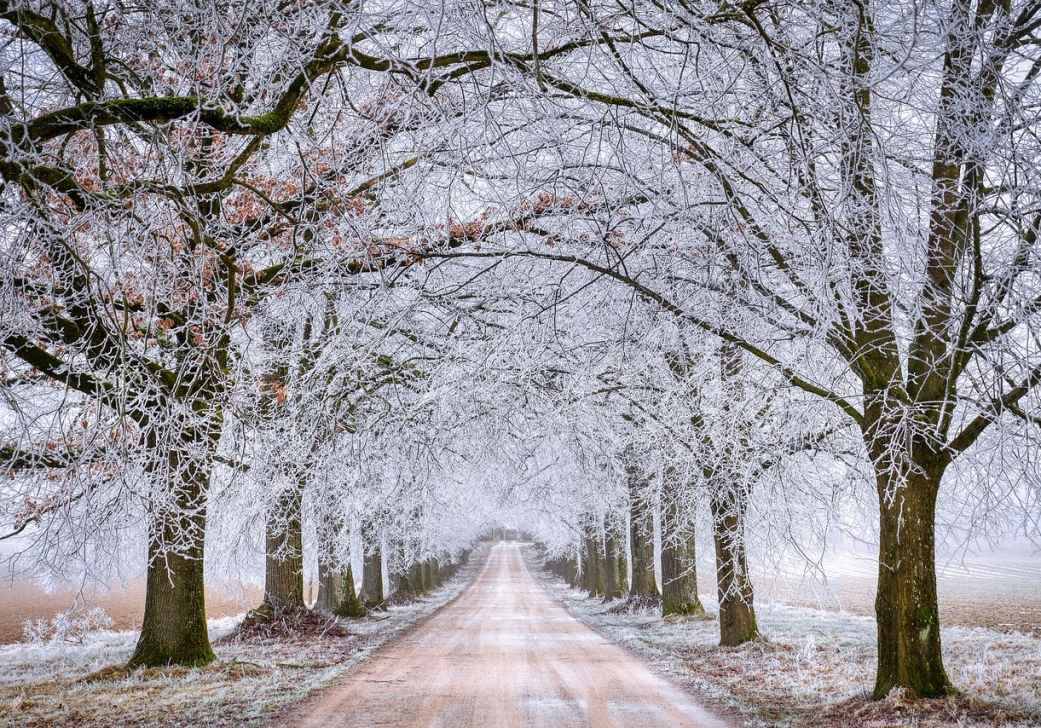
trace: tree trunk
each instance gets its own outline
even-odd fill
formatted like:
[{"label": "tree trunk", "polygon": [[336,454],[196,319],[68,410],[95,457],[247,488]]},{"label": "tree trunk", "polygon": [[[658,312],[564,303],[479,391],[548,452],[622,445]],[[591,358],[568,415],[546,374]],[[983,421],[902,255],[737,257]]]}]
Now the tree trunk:
[{"label": "tree trunk", "polygon": [[409,578],[409,582],[411,589],[411,593],[415,595],[426,595],[426,589],[424,583],[422,563],[418,561],[410,566]]},{"label": "tree trunk", "polygon": [[629,594],[631,598],[659,597],[655,575],[653,517],[645,501],[634,494],[631,500],[630,534],[632,566],[632,582]]},{"label": "tree trunk", "polygon": [[583,566],[583,585],[590,597],[595,597],[604,593],[603,578],[600,567],[601,557],[598,539],[588,534],[585,538],[585,558]]},{"label": "tree trunk", "polygon": [[[604,602],[622,598],[624,594],[625,576],[620,573],[619,556],[620,547],[618,538],[612,529],[608,528],[606,532],[603,566],[604,578]],[[626,568],[622,565],[622,569]]]},{"label": "tree trunk", "polygon": [[881,700],[895,687],[905,687],[913,697],[933,697],[949,694],[953,689],[944,668],[942,657],[935,566],[935,509],[938,490],[944,466],[924,467],[922,474],[910,476],[905,484],[895,484],[893,476],[885,471],[877,475],[880,507],[880,543],[878,588],[875,605],[878,642],[878,661],[874,697]]},{"label": "tree trunk", "polygon": [[425,559],[420,565],[421,578],[422,588],[425,594],[431,591],[435,588],[433,582],[431,572],[431,563],[429,559]]},{"label": "tree trunk", "polygon": [[[387,596],[391,596],[400,591],[408,593],[411,588],[409,582],[407,570],[403,570],[402,564],[404,560],[405,547],[403,542],[398,541],[392,544],[393,552],[393,557],[387,565],[387,587],[388,591]],[[396,568],[391,568],[390,563],[394,563]]]},{"label": "tree trunk", "polygon": [[382,555],[379,546],[374,546],[372,552],[366,555],[363,561],[363,567],[362,588],[359,597],[361,604],[368,610],[385,608],[385,599],[383,587],[382,568]]},{"label": "tree trunk", "polygon": [[352,618],[357,618],[364,617],[367,613],[357,595],[352,567],[348,565],[342,577],[342,598],[337,608],[333,610],[333,615]]},{"label": "tree trunk", "polygon": [[604,568],[605,552],[604,543],[601,539],[597,538],[594,542],[596,561],[595,559],[596,569],[596,581],[595,583],[596,595],[602,597],[606,595],[607,591],[607,574]]},{"label": "tree trunk", "polygon": [[315,608],[331,613],[336,611],[343,599],[343,575],[340,570],[330,565],[323,559],[318,562],[318,594],[315,604]]},{"label": "tree trunk", "polygon": [[618,565],[618,579],[623,598],[628,592],[630,587],[629,572],[628,552],[626,540],[624,534],[620,534],[616,539],[616,549]]},{"label": "tree trunk", "polygon": [[409,595],[414,594],[414,589],[411,583],[410,576],[410,572],[407,571],[403,573],[399,572],[395,574],[393,581],[395,585],[396,590]]},{"label": "tree trunk", "polygon": [[179,474],[181,480],[172,508],[157,511],[150,525],[145,608],[141,631],[135,650],[126,667],[175,665],[205,666],[216,659],[207,634],[204,581],[204,543],[206,520],[205,503],[209,474],[186,456],[183,464],[178,454],[172,452],[170,456],[171,472]]},{"label": "tree trunk", "polygon": [[302,507],[303,487],[296,487],[281,494],[268,518],[266,538],[266,570],[264,606],[273,612],[293,612],[305,609],[303,575],[302,530]]},{"label": "tree trunk", "polygon": [[667,498],[661,516],[662,542],[661,558],[662,578],[662,616],[673,614],[691,615],[705,612],[698,595],[696,564],[695,535],[692,526],[684,523],[680,520],[678,504],[674,493]]},{"label": "tree trunk", "polygon": [[565,581],[572,587],[578,587],[580,584],[580,579],[578,567],[578,558],[575,556],[568,556],[565,561]]},{"label": "tree trunk", "polygon": [[754,609],[754,596],[747,570],[744,533],[744,514],[747,507],[747,496],[734,486],[721,486],[712,494],[711,506],[717,567],[717,583],[719,603],[720,646],[734,646],[756,639],[759,635]]},{"label": "tree trunk", "polygon": [[335,613],[340,606],[344,598],[344,573],[335,556],[335,550],[334,543],[340,540],[345,533],[341,523],[330,524],[327,534],[319,534],[318,565],[318,595],[314,606],[328,613]]}]

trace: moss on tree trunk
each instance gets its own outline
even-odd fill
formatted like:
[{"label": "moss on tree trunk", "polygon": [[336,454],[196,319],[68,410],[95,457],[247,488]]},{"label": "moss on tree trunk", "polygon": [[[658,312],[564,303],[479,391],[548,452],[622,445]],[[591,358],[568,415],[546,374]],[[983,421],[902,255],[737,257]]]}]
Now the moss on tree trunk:
[{"label": "moss on tree trunk", "polygon": [[367,612],[358,597],[355,585],[355,580],[351,566],[348,566],[342,576],[342,586],[341,599],[337,607],[331,612],[338,616],[353,618],[357,618],[364,617]]},{"label": "moss on tree trunk", "polygon": [[642,498],[633,497],[631,502],[630,535],[632,566],[632,582],[629,593],[630,597],[638,598],[655,597],[659,596],[655,573],[653,526],[653,517],[650,509]]},{"label": "moss on tree trunk", "polygon": [[734,646],[756,639],[759,634],[754,608],[754,596],[747,570],[744,531],[744,514],[747,507],[747,498],[741,490],[736,487],[721,487],[713,492],[710,504],[713,518],[713,532],[716,554],[719,607],[720,646]]},{"label": "moss on tree trunk", "polygon": [[365,555],[363,562],[362,588],[359,597],[360,602],[367,610],[380,609],[384,608],[386,604],[383,585],[382,568],[382,556],[380,548],[377,546]]},{"label": "moss on tree trunk", "polygon": [[942,659],[935,565],[935,512],[937,493],[944,469],[934,466],[906,479],[906,483],[894,484],[886,472],[879,476],[880,529],[879,580],[875,607],[878,642],[878,660],[874,698],[883,698],[895,687],[904,687],[914,697],[936,697],[954,692],[945,670]]},{"label": "moss on tree trunk", "polygon": [[172,507],[157,512],[150,526],[145,608],[141,631],[135,650],[126,667],[177,665],[202,666],[216,659],[209,640],[206,622],[204,572],[205,498],[209,475],[188,458],[180,464],[178,454],[171,454],[172,472],[181,472],[182,478]]},{"label": "moss on tree trunk", "polygon": [[428,561],[424,560],[417,563],[415,566],[417,577],[416,585],[417,591],[426,594],[432,589],[432,585],[430,581],[429,572],[429,566]]},{"label": "moss on tree trunk", "polygon": [[622,598],[625,592],[625,585],[626,577],[624,571],[624,559],[620,567],[620,539],[612,529],[608,528],[606,532],[603,564],[604,582],[604,602]]},{"label": "moss on tree trunk", "polygon": [[582,579],[583,587],[588,593],[590,597],[602,596],[604,592],[604,580],[601,565],[601,553],[599,541],[595,536],[590,528],[584,540],[585,550]]},{"label": "moss on tree trunk", "polygon": [[692,525],[683,522],[680,518],[679,510],[675,493],[671,493],[666,499],[661,518],[662,538],[661,558],[662,580],[662,616],[673,614],[691,615],[696,614],[704,614],[705,610],[699,599],[697,582],[695,536]]},{"label": "moss on tree trunk", "polygon": [[409,580],[410,593],[414,595],[425,595],[426,591],[424,584],[423,571],[422,562],[417,562],[411,565],[409,572]]},{"label": "moss on tree trunk", "polygon": [[565,558],[564,569],[564,577],[567,583],[572,587],[578,587],[580,581],[578,565],[578,558],[575,556],[570,556]]},{"label": "moss on tree trunk", "polygon": [[303,576],[302,529],[302,505],[303,487],[296,487],[281,493],[268,517],[266,532],[266,558],[264,606],[274,612],[295,612],[305,608]]},{"label": "moss on tree trunk", "polygon": [[343,576],[342,571],[330,564],[324,558],[318,561],[318,592],[314,607],[330,613],[336,610],[343,598]]}]

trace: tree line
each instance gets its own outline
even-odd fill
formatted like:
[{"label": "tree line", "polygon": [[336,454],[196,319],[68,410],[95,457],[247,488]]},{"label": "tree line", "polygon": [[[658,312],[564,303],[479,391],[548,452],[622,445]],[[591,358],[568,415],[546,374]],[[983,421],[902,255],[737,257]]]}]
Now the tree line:
[{"label": "tree line", "polygon": [[[384,3],[172,2],[157,8],[109,2],[1,1],[0,158],[3,231],[0,327],[4,442],[0,442],[5,533],[30,538],[49,562],[102,559],[104,538],[147,544],[147,600],[142,635],[131,664],[202,664],[214,658],[205,631],[203,572],[208,532],[235,536],[209,550],[265,549],[270,609],[298,608],[306,540],[318,555],[323,604],[339,610],[352,546],[377,565],[381,549],[410,589],[425,581],[422,565],[457,557],[487,525],[486,515],[521,497],[531,513],[569,511],[585,545],[587,589],[611,596],[621,591],[621,512],[627,509],[634,593],[648,595],[647,519],[660,510],[665,608],[697,609],[685,580],[691,503],[706,500],[719,565],[723,643],[756,634],[744,548],[749,506],[768,483],[780,483],[794,512],[820,495],[800,489],[818,456],[834,474],[871,483],[879,541],[877,698],[898,687],[923,698],[952,690],[942,662],[936,587],[936,524],[945,497],[984,505],[993,518],[1037,536],[1036,476],[1021,450],[1036,444],[1038,275],[1037,130],[1040,4],[1032,0],[869,3],[689,2]],[[362,577],[365,600],[379,603],[374,565]]]}]

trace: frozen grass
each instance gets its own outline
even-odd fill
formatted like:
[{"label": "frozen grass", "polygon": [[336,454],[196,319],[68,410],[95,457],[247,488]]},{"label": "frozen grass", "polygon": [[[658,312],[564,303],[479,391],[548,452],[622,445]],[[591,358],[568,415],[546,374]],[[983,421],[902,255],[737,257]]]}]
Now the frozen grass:
[{"label": "frozen grass", "polygon": [[[284,707],[298,701],[352,669],[380,645],[455,597],[469,582],[482,556],[474,553],[469,565],[437,592],[406,605],[392,607],[374,617],[343,622],[351,634],[341,638],[309,636],[293,640],[216,644],[217,661],[204,668],[141,669],[125,677],[118,668],[128,660],[137,639],[137,632],[94,631],[77,636],[79,642],[53,641],[0,646],[0,726],[58,726],[80,728],[111,726],[252,726],[265,724]],[[212,641],[233,631],[244,615],[208,621]]]},{"label": "frozen grass", "polygon": [[952,627],[943,630],[945,664],[952,680],[962,693],[955,698],[912,702],[895,695],[883,701],[869,701],[875,671],[875,626],[872,618],[808,608],[776,605],[756,609],[764,640],[733,648],[719,648],[714,599],[701,596],[710,615],[704,618],[661,619],[653,610],[622,613],[547,575],[543,582],[547,589],[565,604],[573,614],[614,641],[643,656],[674,681],[689,688],[709,706],[747,726],[790,726],[867,728],[957,726],[965,728],[1041,726],[1041,639],[1017,633],[1007,634],[980,628]]}]

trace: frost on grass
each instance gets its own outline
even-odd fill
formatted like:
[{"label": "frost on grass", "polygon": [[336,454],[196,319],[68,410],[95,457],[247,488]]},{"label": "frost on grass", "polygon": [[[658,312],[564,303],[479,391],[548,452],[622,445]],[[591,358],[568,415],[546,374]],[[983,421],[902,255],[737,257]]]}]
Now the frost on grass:
[{"label": "frost on grass", "polygon": [[350,670],[380,645],[456,596],[468,582],[479,559],[471,559],[471,565],[437,591],[362,620],[338,621],[336,630],[304,630],[297,635],[273,634],[269,639],[252,635],[247,639],[235,639],[236,629],[245,615],[207,620],[218,661],[203,668],[147,668],[127,674],[120,667],[130,657],[137,639],[136,631],[80,630],[73,639],[54,637],[63,624],[33,624],[33,639],[19,644],[0,646],[0,726],[64,726],[79,728],[110,726],[247,726],[264,724],[282,708],[300,700]]},{"label": "frost on grass", "polygon": [[24,642],[40,645],[45,642],[54,645],[70,642],[81,644],[93,634],[103,630],[109,630],[114,626],[114,622],[102,608],[94,607],[80,617],[70,612],[57,613],[53,619],[26,620],[23,629]]},{"label": "frost on grass", "polygon": [[756,611],[764,640],[733,648],[719,648],[714,599],[701,595],[710,616],[703,618],[661,618],[655,609],[628,609],[589,598],[585,592],[547,578],[544,585],[578,617],[614,641],[640,654],[676,682],[686,686],[722,713],[738,716],[745,727],[787,726],[871,728],[944,726],[1024,728],[1041,725],[1041,639],[1017,633],[1007,634],[980,628],[951,627],[943,629],[944,655],[948,673],[961,694],[955,698],[910,702],[897,693],[882,701],[869,701],[875,670],[875,626],[873,618],[801,607],[762,605]]}]

